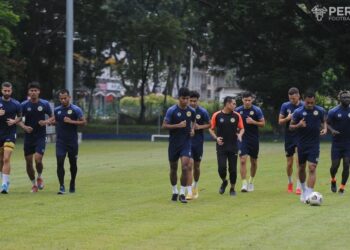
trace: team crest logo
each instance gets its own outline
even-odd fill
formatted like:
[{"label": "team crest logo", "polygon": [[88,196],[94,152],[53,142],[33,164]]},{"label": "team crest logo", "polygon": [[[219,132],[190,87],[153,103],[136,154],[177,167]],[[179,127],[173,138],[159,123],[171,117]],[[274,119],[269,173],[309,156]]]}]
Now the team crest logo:
[{"label": "team crest logo", "polygon": [[308,113],[304,111],[302,114],[304,116],[308,115],[306,114]]},{"label": "team crest logo", "polygon": [[201,115],[199,114],[197,114],[196,117],[197,120],[201,119]]},{"label": "team crest logo", "polygon": [[72,110],[68,110],[67,113],[68,114],[70,115],[74,112]]},{"label": "team crest logo", "polygon": [[44,109],[43,108],[42,106],[38,106],[37,110],[40,112]]},{"label": "team crest logo", "polygon": [[[339,118],[343,117],[342,116],[340,113],[336,116]],[[348,115],[349,117],[349,114]]]},{"label": "team crest logo", "polygon": [[241,116],[243,113],[243,111],[240,111]]},{"label": "team crest logo", "polygon": [[191,112],[189,111],[187,111],[186,115],[188,116],[186,117],[191,117]]},{"label": "team crest logo", "polygon": [[254,111],[250,111],[249,114],[250,115],[254,115]]},{"label": "team crest logo", "polygon": [[62,114],[61,113],[61,111],[58,111],[58,115]]},{"label": "team crest logo", "polygon": [[233,123],[235,122],[235,118],[231,118],[230,120],[232,124]]},{"label": "team crest logo", "polygon": [[350,118],[350,113],[348,113],[348,117]]},{"label": "team crest logo", "polygon": [[221,118],[219,119],[220,123],[223,123],[225,121],[223,120],[225,119]]},{"label": "team crest logo", "polygon": [[0,108],[4,107],[3,106],[0,102]]},{"label": "team crest logo", "polygon": [[29,111],[30,113],[31,109],[30,106],[29,108],[28,106],[27,111]]},{"label": "team crest logo", "polygon": [[316,109],[313,113],[314,116],[317,116],[319,113]]},{"label": "team crest logo", "polygon": [[179,117],[181,117],[181,112],[178,112],[177,115]]}]

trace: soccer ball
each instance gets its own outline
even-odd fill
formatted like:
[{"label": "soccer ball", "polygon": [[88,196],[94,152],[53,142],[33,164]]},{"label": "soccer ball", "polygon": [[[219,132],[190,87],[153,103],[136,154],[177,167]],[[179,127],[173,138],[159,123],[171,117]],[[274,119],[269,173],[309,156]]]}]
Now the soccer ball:
[{"label": "soccer ball", "polygon": [[321,193],[317,192],[312,192],[309,196],[307,200],[308,203],[312,206],[319,206],[321,205],[323,201],[323,197]]}]

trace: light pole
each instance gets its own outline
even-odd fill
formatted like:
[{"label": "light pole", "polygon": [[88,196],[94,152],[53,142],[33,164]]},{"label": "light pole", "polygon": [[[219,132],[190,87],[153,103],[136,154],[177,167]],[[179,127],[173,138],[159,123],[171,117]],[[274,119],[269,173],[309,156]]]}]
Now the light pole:
[{"label": "light pole", "polygon": [[66,55],[65,62],[66,60],[65,67],[66,65],[65,74],[65,85],[67,90],[69,91],[72,98],[72,103],[73,101],[73,95],[74,97],[73,88],[73,34],[74,26],[73,28],[74,22],[74,0],[66,0]]}]

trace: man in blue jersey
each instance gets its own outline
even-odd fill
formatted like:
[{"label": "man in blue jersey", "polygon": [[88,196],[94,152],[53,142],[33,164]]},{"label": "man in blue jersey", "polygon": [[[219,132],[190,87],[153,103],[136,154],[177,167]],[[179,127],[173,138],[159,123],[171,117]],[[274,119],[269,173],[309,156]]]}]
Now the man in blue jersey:
[{"label": "man in blue jersey", "polygon": [[209,115],[206,109],[200,106],[199,105],[199,100],[200,96],[197,91],[190,91],[190,106],[195,110],[196,114],[196,118],[194,126],[195,135],[192,137],[191,148],[192,153],[191,164],[191,171],[189,172],[190,176],[190,180],[192,180],[192,172],[193,170],[192,197],[190,193],[186,197],[187,200],[195,199],[199,197],[198,188],[198,183],[200,175],[200,165],[202,158],[203,154],[204,134],[204,130],[210,128],[210,120]]},{"label": "man in blue jersey", "polygon": [[[285,125],[285,145],[284,143],[286,157],[287,161],[287,166],[286,170],[288,178],[288,185],[287,189],[288,193],[293,193],[293,183],[292,179],[293,167],[294,155],[296,151],[297,143],[297,138],[296,131],[289,130],[290,121],[291,121],[293,113],[295,110],[303,105],[303,103],[300,99],[300,95],[298,89],[294,87],[291,87],[288,92],[289,101],[282,104],[280,111],[279,117],[278,121],[280,125]],[[301,189],[300,182],[298,176],[298,170],[297,173],[297,183],[296,194],[299,195],[301,194]],[[298,163],[297,164],[298,167]]]},{"label": "man in blue jersey", "polygon": [[[254,178],[256,174],[257,168],[257,162],[259,150],[259,127],[265,127],[265,120],[262,112],[260,108],[253,104],[254,98],[251,92],[246,92],[242,94],[242,99],[243,105],[237,108],[236,111],[242,116],[245,131],[243,135],[242,142],[239,142],[240,170],[242,181],[242,185],[241,192],[250,192],[254,191]],[[246,164],[248,155],[250,156],[250,160],[251,164],[250,173],[249,183],[247,182],[246,177],[247,171]]]},{"label": "man in blue jersey", "polygon": [[[315,100],[315,93],[306,93],[304,100],[304,105],[294,111],[290,125],[290,130],[297,130],[298,143],[297,147],[299,166],[299,176],[301,184],[302,192],[300,200],[305,203],[308,197],[313,191],[316,180],[316,168],[318,163],[320,150],[320,135],[325,135],[327,132],[326,111],[321,107],[316,105]],[[307,187],[306,184],[306,163],[309,162],[308,171]]]},{"label": "man in blue jersey", "polygon": [[65,177],[64,162],[67,154],[69,160],[70,166],[71,178],[69,190],[70,193],[75,193],[75,182],[77,171],[78,143],[78,126],[82,126],[86,125],[86,121],[83,114],[82,110],[77,106],[69,102],[71,98],[68,90],[64,89],[59,91],[59,100],[61,105],[55,108],[54,112],[54,116],[56,125],[56,148],[57,170],[57,174],[59,181],[59,189],[58,194],[65,194],[64,175]]},{"label": "man in blue jersey", "polygon": [[12,153],[15,147],[16,135],[16,124],[22,119],[20,103],[16,99],[11,98],[12,92],[12,84],[8,82],[4,82],[1,86],[2,97],[0,99],[0,176],[2,176],[1,194],[7,194],[9,190],[10,180],[10,173],[11,167],[10,162]]},{"label": "man in blue jersey", "polygon": [[[187,189],[190,194],[192,193],[191,181],[189,177],[191,152],[191,138],[194,134],[193,125],[195,121],[195,110],[188,106],[189,101],[190,91],[186,88],[180,88],[178,95],[178,103],[170,107],[167,111],[163,123],[163,128],[169,129],[170,138],[169,136],[168,158],[170,165],[170,180],[172,187],[173,194],[172,195],[172,200],[176,202],[178,197],[181,203],[187,203],[185,195],[185,188],[187,185]],[[177,182],[177,175],[178,163],[179,157],[181,160],[182,172],[180,181],[181,183],[180,195],[178,195]]]},{"label": "man in blue jersey", "polygon": [[341,194],[343,194],[345,190],[345,186],[347,182],[349,175],[350,149],[350,91],[341,91],[338,96],[340,104],[329,111],[327,119],[328,128],[332,134],[332,139],[331,156],[332,164],[330,169],[331,181],[331,192],[337,192],[336,178],[336,174],[340,164],[341,160],[343,160],[343,165],[342,178],[340,187],[338,191]]},{"label": "man in blue jersey", "polygon": [[[52,111],[48,101],[39,98],[40,92],[40,85],[35,82],[28,84],[28,95],[29,99],[21,103],[22,113],[25,119],[24,123],[20,122],[19,124],[25,132],[24,141],[24,154],[26,162],[26,168],[27,174],[32,184],[31,192],[38,192],[38,189],[42,190],[44,188],[44,184],[42,175],[43,169],[43,165],[42,161],[45,150],[46,142],[46,126],[50,123],[52,115]],[[34,157],[37,174],[37,179],[35,179],[35,171],[33,167],[33,159]]]}]

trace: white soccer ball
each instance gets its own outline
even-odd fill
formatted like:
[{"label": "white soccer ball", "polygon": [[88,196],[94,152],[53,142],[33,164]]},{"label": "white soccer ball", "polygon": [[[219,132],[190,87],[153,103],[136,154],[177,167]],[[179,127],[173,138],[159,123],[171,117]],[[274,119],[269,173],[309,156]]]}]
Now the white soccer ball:
[{"label": "white soccer ball", "polygon": [[308,200],[308,203],[312,206],[319,206],[321,205],[323,201],[323,197],[321,193],[317,192],[312,192],[308,197],[307,202]]}]

